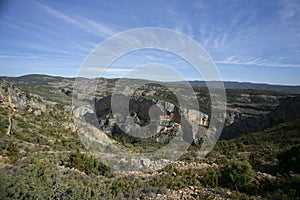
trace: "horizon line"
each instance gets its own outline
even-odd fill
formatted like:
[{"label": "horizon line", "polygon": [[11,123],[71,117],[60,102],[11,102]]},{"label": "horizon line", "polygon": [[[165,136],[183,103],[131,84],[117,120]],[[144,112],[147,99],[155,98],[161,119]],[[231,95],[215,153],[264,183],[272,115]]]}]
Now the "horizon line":
[{"label": "horizon line", "polygon": [[[236,80],[226,80],[222,81],[210,80],[195,80],[197,79],[183,80],[165,81],[159,80],[161,81],[148,79],[134,78],[125,78],[128,79],[143,80],[152,81],[169,83],[173,83],[177,82],[177,83],[186,81],[189,82],[221,82],[226,83],[224,82],[231,83],[240,83],[257,84],[275,86],[285,86],[296,87],[300,87],[300,84],[294,84],[296,85],[290,84],[271,83],[261,82],[242,81]],[[18,78],[26,76],[47,76],[61,78],[71,78],[69,79],[83,78],[92,79],[96,78],[113,79],[122,79],[122,77],[97,77],[91,78],[75,76],[68,76],[52,74],[33,73],[28,73],[30,74],[16,75],[12,76],[8,75],[0,75],[0,77],[14,78]]]}]

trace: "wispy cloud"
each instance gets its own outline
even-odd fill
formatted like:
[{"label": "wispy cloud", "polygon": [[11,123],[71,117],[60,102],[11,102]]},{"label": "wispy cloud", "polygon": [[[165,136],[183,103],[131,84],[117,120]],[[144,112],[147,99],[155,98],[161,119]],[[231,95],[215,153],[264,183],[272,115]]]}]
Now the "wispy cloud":
[{"label": "wispy cloud", "polygon": [[105,77],[116,77],[123,76],[130,71],[130,69],[120,68],[114,68],[92,67],[84,67],[86,68],[82,68],[78,75],[79,76],[90,78],[98,77],[100,76]]},{"label": "wispy cloud", "polygon": [[118,68],[111,68],[107,67],[109,68],[93,67],[87,67],[83,68],[84,71],[93,72],[104,72],[109,73],[107,72],[112,73],[121,73],[130,71],[132,69]]},{"label": "wispy cloud", "polygon": [[253,57],[242,57],[244,58],[237,56],[231,56],[223,60],[215,61],[216,64],[221,64],[240,65],[256,66],[273,67],[293,67],[300,68],[300,64],[293,64],[285,63],[273,62],[269,60],[261,58]]},{"label": "wispy cloud", "polygon": [[182,21],[177,22],[175,29],[177,31],[181,33],[183,33],[192,38],[195,38],[194,31],[190,22],[185,20],[180,20]]},{"label": "wispy cloud", "polygon": [[34,45],[29,47],[32,49],[40,50],[48,52],[63,54],[72,55],[75,53],[71,52],[62,50],[50,48],[41,46],[36,46]]},{"label": "wispy cloud", "polygon": [[280,2],[282,6],[282,9],[278,11],[281,17],[282,22],[285,22],[289,20],[294,17],[299,17],[300,15],[300,2],[297,0],[281,0]]},{"label": "wispy cloud", "polygon": [[[244,10],[236,10],[230,14],[230,18],[228,17],[228,13],[230,9],[234,9],[238,1],[232,4],[229,9],[225,11],[221,9],[216,18],[216,14],[212,14],[212,15],[208,13],[203,11],[202,18],[204,19],[203,21],[197,30],[197,35],[199,35],[199,39],[205,47],[209,48],[209,49],[213,48],[217,50],[224,50],[223,48],[224,46],[225,50],[228,45],[233,44],[240,41],[242,35],[248,35],[250,29],[253,33],[256,28],[254,25],[260,24],[256,22],[258,15],[259,11],[255,10],[256,9],[251,9],[251,11],[247,12],[250,8],[249,7]],[[222,17],[222,20],[218,21],[215,21],[215,23],[208,23],[218,18]]]},{"label": "wispy cloud", "polygon": [[[93,43],[86,40],[86,38],[77,38],[76,42],[73,41],[71,37],[69,38],[64,35],[59,33],[59,32],[54,30],[50,27],[44,26],[44,24],[40,25],[32,23],[27,23],[26,21],[18,20],[12,18],[8,18],[4,21],[1,21],[1,23],[16,30],[21,34],[25,33],[30,36],[34,38],[34,40],[29,40],[25,42],[23,41],[19,43],[15,43],[15,40],[11,41],[10,45],[14,44],[15,45],[24,49],[27,49],[31,51],[35,51],[43,53],[47,53],[50,55],[60,55],[62,56],[67,55],[72,56],[76,55],[77,56],[85,56],[99,43]],[[59,42],[64,43],[67,45],[60,45],[56,46],[52,45],[57,41],[61,41]],[[35,40],[39,38],[41,40]],[[72,48],[69,47],[71,44]]]},{"label": "wispy cloud", "polygon": [[47,13],[56,18],[62,20],[79,28],[94,35],[104,37],[109,36],[115,33],[117,32],[110,27],[102,23],[97,22],[83,17],[77,18],[69,16],[63,13],[48,6],[41,3],[36,3],[38,6],[39,7],[47,12]]},{"label": "wispy cloud", "polygon": [[[43,22],[44,27],[40,24],[29,23],[25,20],[21,20],[18,18],[13,17],[9,18],[4,16],[3,18],[4,20],[0,22],[3,23],[4,23],[10,26],[28,33],[34,36],[45,38],[44,35],[40,35],[36,33],[39,32],[43,32],[48,35],[50,34],[52,35],[59,36],[59,33],[58,33],[52,29],[44,25],[44,23]],[[36,30],[34,31],[31,30]]]},{"label": "wispy cloud", "polygon": [[36,38],[38,38],[42,40],[46,40],[45,37],[42,36],[33,31],[32,31],[29,29],[22,26],[18,25],[5,21],[4,21],[0,23],[4,23],[9,26],[15,29],[23,32],[35,37]]},{"label": "wispy cloud", "polygon": [[41,57],[34,55],[0,55],[0,58],[4,58],[15,59],[41,59]]},{"label": "wispy cloud", "polygon": [[0,52],[0,58],[17,59],[44,59],[49,60],[49,58],[51,59],[55,59],[68,58],[68,56],[59,55],[55,55],[39,54],[34,54],[18,53],[6,53]]},{"label": "wispy cloud", "polygon": [[74,52],[68,51],[54,48],[41,46],[36,45],[32,45],[27,47],[30,49],[37,50],[40,52],[52,54],[50,55],[53,56],[57,55],[64,56],[76,56],[74,55],[79,56],[84,56],[88,55],[84,53]]}]

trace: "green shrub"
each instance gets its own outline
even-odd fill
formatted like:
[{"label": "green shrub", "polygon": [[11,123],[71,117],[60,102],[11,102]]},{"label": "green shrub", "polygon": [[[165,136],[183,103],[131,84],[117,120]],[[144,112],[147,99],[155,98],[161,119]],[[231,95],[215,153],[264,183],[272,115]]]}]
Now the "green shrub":
[{"label": "green shrub", "polygon": [[185,187],[192,186],[196,186],[200,185],[199,172],[196,170],[191,168],[184,170],[179,170],[173,166],[172,165],[168,165],[163,169],[159,171],[162,173],[151,178],[150,183],[151,186],[158,187],[162,187],[162,186],[176,190],[181,189]]},{"label": "green shrub", "polygon": [[20,157],[20,155],[18,147],[16,143],[10,142],[9,142],[6,147],[7,155],[8,156],[11,163],[16,163]]},{"label": "green shrub", "polygon": [[64,173],[60,171],[57,165],[46,158],[41,160],[35,159],[33,163],[26,167],[17,167],[13,170],[1,170],[0,175],[0,199],[112,199],[111,192],[99,177],[90,178],[87,176],[75,174],[70,174],[71,172]]},{"label": "green shrub", "polygon": [[107,166],[101,163],[95,158],[91,155],[86,154],[82,153],[78,150],[76,152],[72,152],[69,156],[64,164],[64,165],[68,167],[73,168],[73,167],[87,174],[93,174],[91,173],[98,175],[103,175],[107,176],[111,175],[111,169]]},{"label": "green shrub", "polygon": [[218,187],[219,177],[219,171],[217,169],[211,168],[209,168],[205,170],[202,175],[202,179],[204,183],[206,186],[207,187]]},{"label": "green shrub", "polygon": [[246,187],[250,184],[254,177],[254,172],[252,169],[252,167],[249,162],[245,160],[241,161],[234,160],[231,162],[226,164],[220,168],[221,175],[220,178],[220,183],[226,187],[236,189],[242,189]]},{"label": "green shrub", "polygon": [[298,146],[292,147],[292,148],[278,155],[279,167],[280,171],[283,172],[287,172],[292,171],[298,173],[300,173],[300,145]]}]

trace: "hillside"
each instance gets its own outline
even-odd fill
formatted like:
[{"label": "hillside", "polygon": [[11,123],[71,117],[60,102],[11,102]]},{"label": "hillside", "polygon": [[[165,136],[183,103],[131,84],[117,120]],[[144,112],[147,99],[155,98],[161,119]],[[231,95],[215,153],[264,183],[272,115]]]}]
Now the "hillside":
[{"label": "hillside", "polygon": [[[227,140],[218,141],[213,150],[205,159],[201,159],[200,148],[207,129],[206,121],[200,121],[198,134],[194,134],[193,143],[181,158],[157,171],[142,171],[150,167],[162,165],[157,161],[150,161],[146,158],[138,160],[120,160],[130,171],[114,169],[104,164],[104,156],[111,156],[100,152],[113,152],[112,145],[133,153],[147,153],[161,148],[173,138],[184,125],[179,119],[178,112],[195,113],[193,109],[180,108],[172,92],[173,87],[178,89],[181,85],[171,85],[169,89],[159,84],[147,84],[135,91],[135,95],[131,97],[129,107],[136,126],[143,126],[149,122],[149,108],[154,105],[161,109],[165,109],[169,112],[160,122],[160,129],[156,136],[151,138],[137,138],[124,133],[115,126],[110,106],[112,90],[116,80],[99,78],[99,83],[95,97],[95,111],[97,128],[85,122],[85,128],[77,127],[77,120],[90,118],[93,110],[84,109],[75,111],[71,107],[74,79],[36,75],[23,76],[25,77],[0,79],[0,199],[75,199],[219,199],[300,199],[299,149],[300,139],[299,96],[275,91],[244,89],[227,89],[227,109],[224,132]],[[193,87],[202,109],[196,113],[204,119],[209,119],[209,95],[206,87]],[[93,141],[90,146],[86,146],[87,139]],[[78,118],[72,115],[71,111],[78,113]]]}]

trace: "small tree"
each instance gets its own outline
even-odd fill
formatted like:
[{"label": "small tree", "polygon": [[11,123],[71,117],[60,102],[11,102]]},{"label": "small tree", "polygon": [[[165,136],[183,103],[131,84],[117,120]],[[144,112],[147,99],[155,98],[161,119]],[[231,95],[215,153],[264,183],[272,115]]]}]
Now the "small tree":
[{"label": "small tree", "polygon": [[219,180],[218,182],[219,173],[217,169],[211,168],[209,168],[205,170],[202,177],[204,182],[207,185],[205,186],[218,187],[218,184]]},{"label": "small tree", "polygon": [[18,145],[15,143],[12,142],[8,143],[6,147],[7,155],[9,158],[11,163],[13,163],[13,164],[17,162],[20,157],[19,148],[18,150]]},{"label": "small tree", "polygon": [[222,166],[220,170],[221,174],[220,180],[221,184],[227,187],[237,189],[235,188],[241,189],[247,187],[253,179],[254,177],[254,172],[252,169],[252,167],[249,162],[245,160],[241,161],[234,160],[230,163],[225,164],[227,165]]},{"label": "small tree", "polygon": [[289,149],[278,155],[279,165],[280,172],[285,173],[292,171],[296,173],[300,173],[300,144],[299,146],[291,147],[293,148]]}]

